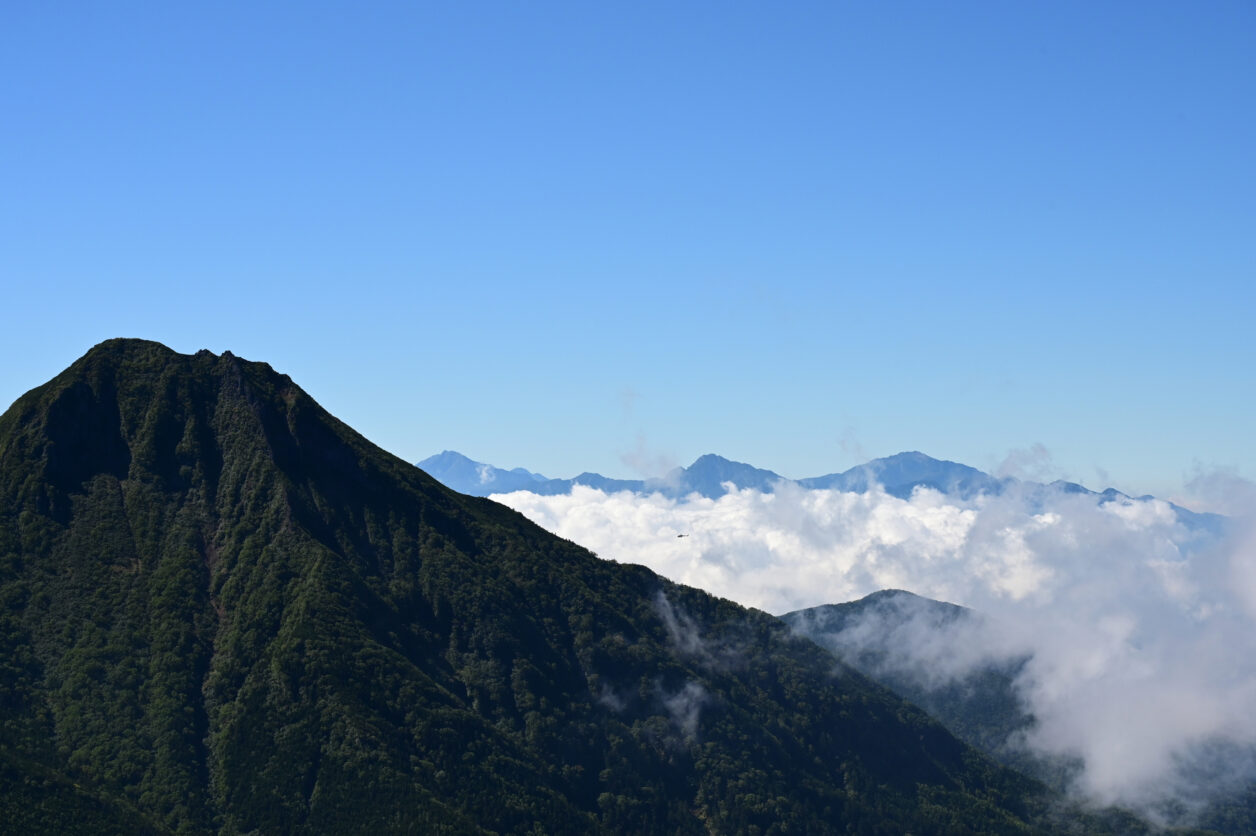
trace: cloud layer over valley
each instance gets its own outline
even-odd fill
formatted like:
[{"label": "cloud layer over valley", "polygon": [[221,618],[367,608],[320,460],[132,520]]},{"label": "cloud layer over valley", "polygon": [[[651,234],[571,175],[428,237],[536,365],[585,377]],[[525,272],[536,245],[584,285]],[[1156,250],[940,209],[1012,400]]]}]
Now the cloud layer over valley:
[{"label": "cloud layer over valley", "polygon": [[1256,536],[1241,507],[1224,537],[1184,522],[1169,503],[1063,492],[1017,492],[963,499],[922,488],[904,500],[877,490],[854,493],[780,485],[775,493],[735,489],[716,499],[613,493],[577,486],[568,495],[544,496],[523,492],[494,496],[541,525],[610,559],[643,564],[674,580],[774,613],[852,600],[881,589],[898,588],[973,608],[986,616],[983,626],[948,635],[933,628],[901,626],[899,662],[937,679],[958,678],[981,664],[1031,656],[1016,678],[1017,693],[1038,721],[1020,743],[1040,754],[1080,760],[1084,765],[1073,787],[1089,798],[1156,809],[1168,798],[1190,807],[1202,798],[1201,769],[1215,790],[1217,774],[1229,771],[1235,780],[1251,779],[1256,723]]}]

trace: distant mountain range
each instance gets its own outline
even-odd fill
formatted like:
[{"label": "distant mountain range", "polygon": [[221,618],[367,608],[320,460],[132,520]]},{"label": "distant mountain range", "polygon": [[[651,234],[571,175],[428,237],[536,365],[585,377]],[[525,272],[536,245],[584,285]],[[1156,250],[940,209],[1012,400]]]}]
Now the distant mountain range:
[{"label": "distant mountain range", "polygon": [[[526,491],[547,496],[568,494],[576,484],[608,492],[656,493],[675,498],[696,494],[714,499],[726,494],[729,483],[737,489],[773,492],[784,483],[807,489],[825,489],[863,493],[878,484],[887,494],[906,500],[918,488],[927,488],[964,499],[1016,491],[1038,505],[1057,493],[1094,495],[1100,503],[1116,500],[1152,500],[1152,495],[1133,497],[1111,488],[1098,492],[1065,480],[1043,483],[993,476],[965,464],[933,458],[915,450],[873,460],[841,472],[792,481],[774,472],[712,454],[702,455],[688,467],[677,467],[661,477],[644,480],[615,479],[587,471],[570,479],[550,478],[520,467],[507,470],[473,460],[460,453],[448,450],[418,462],[417,466],[453,490],[475,496]],[[1217,514],[1199,513],[1172,505],[1182,522],[1192,528],[1218,532],[1225,519]]]},{"label": "distant mountain range", "polygon": [[524,490],[541,495],[559,495],[569,493],[577,485],[594,488],[607,492],[661,493],[673,497],[685,496],[695,492],[706,497],[715,498],[725,493],[724,483],[731,483],[739,487],[771,492],[784,478],[773,472],[711,454],[702,456],[687,468],[678,467],[661,477],[645,480],[615,479],[587,471],[569,479],[549,478],[522,468],[507,470],[472,460],[456,451],[445,451],[418,463],[419,467],[450,488],[469,495],[480,496]]}]

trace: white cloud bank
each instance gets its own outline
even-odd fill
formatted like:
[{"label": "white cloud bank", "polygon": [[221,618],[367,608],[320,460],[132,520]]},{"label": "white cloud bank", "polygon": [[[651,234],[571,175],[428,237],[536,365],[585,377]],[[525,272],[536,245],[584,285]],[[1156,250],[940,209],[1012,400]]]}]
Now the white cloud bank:
[{"label": "white cloud bank", "polygon": [[[1085,765],[1076,789],[1097,801],[1149,806],[1170,797],[1191,806],[1201,789],[1184,778],[1203,753],[1233,752],[1250,768],[1249,747],[1256,746],[1256,530],[1239,519],[1232,536],[1220,543],[1183,525],[1170,505],[1159,500],[1098,503],[1095,496],[1060,493],[1046,498],[1008,495],[964,501],[921,488],[907,501],[876,491],[860,494],[782,486],[774,495],[736,489],[717,500],[614,494],[577,486],[570,495],[542,497],[527,492],[493,496],[548,529],[617,561],[643,564],[669,578],[774,613],[851,600],[880,589],[897,588],[975,608],[991,617],[984,638],[967,637],[965,658],[979,661],[1030,653],[1033,657],[1016,682],[1018,691],[1039,721],[1026,743],[1042,753],[1080,758]],[[926,662],[935,655],[924,638],[913,654]]]}]

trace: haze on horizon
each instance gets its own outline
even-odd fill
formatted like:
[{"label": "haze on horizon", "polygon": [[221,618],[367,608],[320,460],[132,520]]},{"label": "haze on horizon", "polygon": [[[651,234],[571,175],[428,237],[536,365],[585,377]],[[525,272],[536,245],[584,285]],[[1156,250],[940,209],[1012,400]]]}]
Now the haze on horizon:
[{"label": "haze on horizon", "polygon": [[6,302],[0,314],[0,402],[6,405],[105,338],[127,335],[159,340],[182,352],[229,350],[287,372],[339,418],[410,462],[442,449],[555,475],[653,476],[710,451],[799,478],[911,449],[996,472],[1002,467],[1193,504],[1186,485],[1202,474],[1256,475],[1253,313],[1256,270],[1256,9],[1244,2],[1013,5],[800,3],[783,10],[706,3],[374,5],[224,2],[206,10],[124,2],[95,7],[12,6],[0,24],[0,100],[8,129],[0,134],[0,270]]}]

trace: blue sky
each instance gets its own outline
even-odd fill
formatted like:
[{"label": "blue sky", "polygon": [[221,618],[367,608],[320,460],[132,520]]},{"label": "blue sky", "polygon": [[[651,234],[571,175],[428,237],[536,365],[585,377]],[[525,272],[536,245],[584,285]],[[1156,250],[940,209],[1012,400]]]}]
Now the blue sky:
[{"label": "blue sky", "polygon": [[451,447],[481,460],[567,477],[585,469],[629,477],[714,452],[803,478],[909,448],[995,470],[1011,454],[1030,474],[1171,495],[1200,467],[1256,476],[1251,416],[1256,402],[1256,154],[1256,7],[1249,3],[399,3],[41,4],[22,1],[0,9],[0,277],[0,400],[7,404],[109,336],[146,336],[188,353],[204,347],[269,362],[374,441],[411,461]]}]

